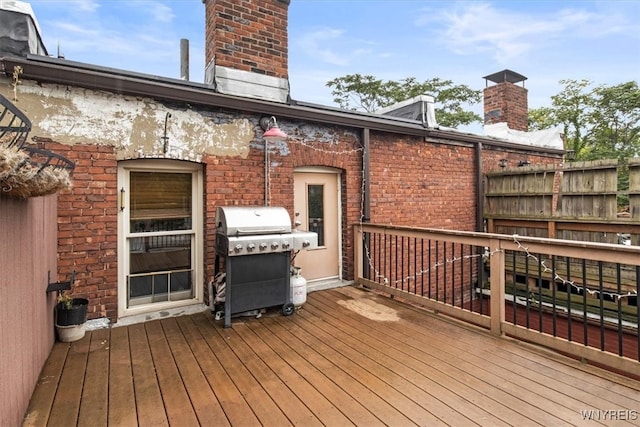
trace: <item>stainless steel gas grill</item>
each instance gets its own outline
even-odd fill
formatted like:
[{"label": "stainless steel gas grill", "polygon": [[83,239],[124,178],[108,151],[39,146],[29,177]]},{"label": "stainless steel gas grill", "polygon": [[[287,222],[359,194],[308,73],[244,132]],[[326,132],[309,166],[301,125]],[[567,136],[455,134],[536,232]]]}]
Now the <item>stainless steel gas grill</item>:
[{"label": "stainless steel gas grill", "polygon": [[218,273],[221,258],[225,259],[226,276],[225,280],[224,327],[230,327],[232,315],[275,306],[282,306],[283,315],[292,315],[295,308],[291,300],[290,275],[291,251],[317,247],[317,233],[292,231],[289,213],[283,207],[233,207],[218,207],[216,213],[216,273]]}]

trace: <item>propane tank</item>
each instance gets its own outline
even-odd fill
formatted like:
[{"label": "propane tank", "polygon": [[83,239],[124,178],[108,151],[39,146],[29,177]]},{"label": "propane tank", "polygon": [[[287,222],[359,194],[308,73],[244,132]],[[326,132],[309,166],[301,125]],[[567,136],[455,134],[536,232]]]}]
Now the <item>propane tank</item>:
[{"label": "propane tank", "polygon": [[292,269],[292,275],[290,279],[292,302],[296,308],[302,306],[306,302],[307,294],[307,282],[305,278],[301,276],[301,268],[293,266]]}]

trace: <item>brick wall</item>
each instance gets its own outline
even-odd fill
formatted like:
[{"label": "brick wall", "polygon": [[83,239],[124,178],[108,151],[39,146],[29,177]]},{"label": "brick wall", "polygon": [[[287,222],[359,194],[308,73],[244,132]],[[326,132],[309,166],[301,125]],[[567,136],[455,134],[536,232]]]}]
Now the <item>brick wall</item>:
[{"label": "brick wall", "polygon": [[215,58],[215,65],[282,78],[288,78],[288,54],[287,17],[289,0],[206,0],[205,57],[207,65]]},{"label": "brick wall", "polygon": [[38,139],[40,145],[71,160],[76,165],[72,177],[73,189],[58,192],[58,280],[67,280],[71,271],[76,270],[76,284],[73,289],[74,295],[89,298],[88,319],[108,317],[115,321],[117,313],[117,163],[113,147],[85,144],[71,146]]},{"label": "brick wall", "polygon": [[501,123],[506,122],[510,129],[524,131],[528,131],[528,110],[527,89],[509,82],[502,82],[484,89],[484,123],[488,124]]},{"label": "brick wall", "polygon": [[[474,147],[427,142],[420,138],[371,131],[371,222],[474,231],[476,209]],[[117,217],[118,213],[117,160],[113,147],[88,144],[65,145],[39,138],[40,145],[66,157],[76,164],[72,190],[60,192],[58,207],[58,279],[63,280],[74,268],[77,273],[75,293],[90,300],[88,318],[108,317],[115,322],[117,316]],[[361,220],[362,162],[361,137],[358,130],[308,123],[288,122],[283,117],[279,124],[290,136],[289,141],[270,145],[270,205],[283,207],[293,213],[293,175],[296,168],[313,166],[334,168],[342,172],[341,195],[343,278],[353,278],[353,245],[352,226]],[[256,136],[246,157],[205,155],[203,159],[204,183],[204,241],[205,284],[213,276],[215,257],[215,210],[220,205],[264,205],[264,146],[262,140]],[[483,154],[483,171],[497,169],[500,157],[515,162],[524,155],[514,152],[484,149]],[[559,161],[552,157],[528,155],[527,159],[533,164]],[[248,117],[257,123],[258,117]]]},{"label": "brick wall", "polygon": [[[270,206],[283,206],[290,213],[294,212],[293,175],[296,167],[330,167],[340,170],[342,174],[341,203],[342,228],[344,233],[342,250],[343,258],[343,276],[348,277],[353,274],[352,263],[353,250],[351,225],[359,220],[361,207],[360,197],[362,164],[359,138],[354,133],[337,128],[321,126],[312,126],[299,123],[290,123],[280,120],[280,126],[291,135],[297,132],[291,130],[304,127],[309,134],[314,133],[324,137],[313,142],[300,135],[292,136],[287,143],[270,145]],[[215,254],[215,211],[217,206],[226,205],[264,205],[264,150],[263,142],[256,140],[247,158],[205,157],[206,215],[207,234],[205,246],[207,271],[208,278],[213,273]],[[331,139],[331,143],[326,143],[326,138]]]},{"label": "brick wall", "polygon": [[413,226],[470,230],[475,230],[474,148],[468,147],[426,143],[419,137],[403,137],[391,134],[380,134],[372,137],[371,152],[371,222]]}]

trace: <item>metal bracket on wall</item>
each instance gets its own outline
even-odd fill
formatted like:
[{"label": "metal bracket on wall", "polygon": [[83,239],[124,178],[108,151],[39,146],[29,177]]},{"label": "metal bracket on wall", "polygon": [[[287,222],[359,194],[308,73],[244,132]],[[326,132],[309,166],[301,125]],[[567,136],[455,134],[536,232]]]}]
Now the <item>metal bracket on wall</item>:
[{"label": "metal bracket on wall", "polygon": [[70,281],[54,282],[52,283],[50,280],[51,273],[49,269],[48,274],[48,285],[46,291],[47,293],[52,292],[58,292],[66,290],[70,290],[72,285],[75,281],[75,277],[76,273],[75,270],[73,270],[70,277]]}]

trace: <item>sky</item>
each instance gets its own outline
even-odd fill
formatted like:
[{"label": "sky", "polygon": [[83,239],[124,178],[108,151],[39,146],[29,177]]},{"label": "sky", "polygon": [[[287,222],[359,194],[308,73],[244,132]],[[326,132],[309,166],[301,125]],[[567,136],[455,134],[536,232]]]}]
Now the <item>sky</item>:
[{"label": "sky", "polygon": [[[567,0],[508,0],[494,1],[472,0],[291,0],[289,8],[289,74],[291,97],[295,100],[335,106],[327,82],[337,77],[358,73],[386,80],[399,80],[410,76],[422,81],[436,77],[481,90],[485,87],[484,76],[507,68],[527,77],[525,83],[530,109],[551,105],[550,97],[562,91],[561,79],[589,80],[598,85],[612,85],[640,79],[640,0],[613,0],[591,1]],[[180,39],[189,39],[190,80],[203,83],[205,10],[202,0],[30,0],[40,26],[44,43],[51,56],[61,55],[69,60],[174,78],[180,78]],[[471,107],[482,116],[482,105]]]}]

